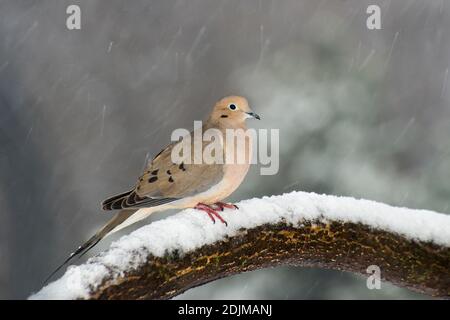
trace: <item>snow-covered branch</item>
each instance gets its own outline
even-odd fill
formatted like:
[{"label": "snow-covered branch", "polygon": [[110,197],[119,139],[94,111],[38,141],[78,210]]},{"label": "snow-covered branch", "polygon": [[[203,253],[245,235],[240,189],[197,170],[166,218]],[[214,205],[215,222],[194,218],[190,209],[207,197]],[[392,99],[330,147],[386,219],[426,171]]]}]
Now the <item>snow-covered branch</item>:
[{"label": "snow-covered branch", "polygon": [[193,287],[230,275],[267,267],[281,265],[309,266],[342,270],[366,275],[367,266],[374,265],[380,266],[382,279],[392,283],[434,296],[450,297],[450,216],[430,211],[394,207],[371,201],[301,192],[293,192],[288,194],[241,201],[238,210],[225,210],[223,216],[228,222],[228,227],[220,223],[212,224],[206,215],[193,209],[185,210],[169,218],[152,223],[137,230],[113,243],[110,249],[90,259],[83,265],[69,267],[63,277],[45,287],[29,298],[33,299],[161,299],[173,297]]}]

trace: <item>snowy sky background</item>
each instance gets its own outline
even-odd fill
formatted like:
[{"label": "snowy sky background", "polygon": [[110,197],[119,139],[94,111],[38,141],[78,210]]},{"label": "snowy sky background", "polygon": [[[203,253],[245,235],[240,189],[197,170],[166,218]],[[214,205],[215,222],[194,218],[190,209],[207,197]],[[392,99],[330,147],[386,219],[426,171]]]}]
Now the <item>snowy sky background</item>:
[{"label": "snowy sky background", "polygon": [[[110,217],[100,211],[100,201],[133,185],[143,166],[147,155],[155,155],[168,142],[172,130],[180,127],[191,128],[194,120],[202,119],[216,99],[232,93],[247,96],[254,111],[261,115],[262,121],[251,124],[262,128],[280,128],[280,173],[275,176],[261,176],[255,167],[232,200],[299,190],[367,198],[395,205],[449,212],[450,198],[450,91],[448,80],[450,57],[450,4],[443,0],[349,1],[283,0],[210,1],[206,0],[178,1],[62,1],[54,0],[32,1],[0,0],[0,298],[24,298],[39,288],[50,271]],[[218,281],[188,292],[183,297],[192,298],[423,298],[404,290],[387,285],[381,290],[367,290],[364,279],[339,272],[286,267],[273,270],[263,270]],[[380,4],[382,12],[382,31],[369,31],[365,25],[367,4]],[[82,31],[70,31],[65,28],[66,6],[80,4],[82,12]],[[109,240],[101,244],[93,253],[108,246]],[[153,219],[165,218],[166,214],[157,214]]]}]

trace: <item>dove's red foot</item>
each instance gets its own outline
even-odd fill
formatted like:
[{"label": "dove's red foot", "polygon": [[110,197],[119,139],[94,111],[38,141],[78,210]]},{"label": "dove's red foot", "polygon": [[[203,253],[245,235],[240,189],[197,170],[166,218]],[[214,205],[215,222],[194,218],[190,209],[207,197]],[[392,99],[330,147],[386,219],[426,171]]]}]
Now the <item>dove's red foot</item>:
[{"label": "dove's red foot", "polygon": [[213,222],[214,224],[215,222],[215,217],[217,218],[223,223],[227,226],[228,225],[227,223],[220,215],[216,210],[211,207],[207,205],[202,203],[198,203],[194,208],[195,209],[201,210],[206,212]]},{"label": "dove's red foot", "polygon": [[240,208],[236,205],[229,203],[219,202],[214,203],[215,207],[216,206],[222,211],[225,209],[223,208],[234,209],[238,209]]}]

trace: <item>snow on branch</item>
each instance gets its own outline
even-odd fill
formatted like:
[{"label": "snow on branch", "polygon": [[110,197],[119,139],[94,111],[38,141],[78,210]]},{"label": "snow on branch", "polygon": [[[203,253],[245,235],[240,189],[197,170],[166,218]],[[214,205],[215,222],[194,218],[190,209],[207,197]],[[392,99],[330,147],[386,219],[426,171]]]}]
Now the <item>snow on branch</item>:
[{"label": "snow on branch", "polygon": [[239,202],[239,210],[225,210],[222,215],[228,222],[228,227],[220,223],[213,224],[205,214],[193,209],[188,209],[166,219],[154,222],[137,230],[113,243],[110,249],[88,260],[85,264],[70,267],[60,279],[48,285],[30,297],[30,299],[159,299],[170,298],[196,286],[230,275],[272,266],[287,265],[319,267],[348,271],[366,275],[367,266],[374,265],[380,266],[382,279],[413,290],[435,296],[450,297],[450,216],[430,211],[394,207],[372,201],[302,192],[293,192],[287,194]]}]

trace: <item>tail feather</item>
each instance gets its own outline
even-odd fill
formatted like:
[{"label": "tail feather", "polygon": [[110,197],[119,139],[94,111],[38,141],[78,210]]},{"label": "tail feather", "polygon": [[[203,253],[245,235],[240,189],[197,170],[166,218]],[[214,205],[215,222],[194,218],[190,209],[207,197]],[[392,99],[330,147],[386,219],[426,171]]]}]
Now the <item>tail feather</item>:
[{"label": "tail feather", "polygon": [[122,210],[101,229],[94,235],[80,246],[73,252],[70,255],[62,264],[57,267],[46,279],[44,283],[45,284],[63,267],[76,257],[80,258],[91,249],[114,229],[121,224],[137,211],[135,210]]}]

